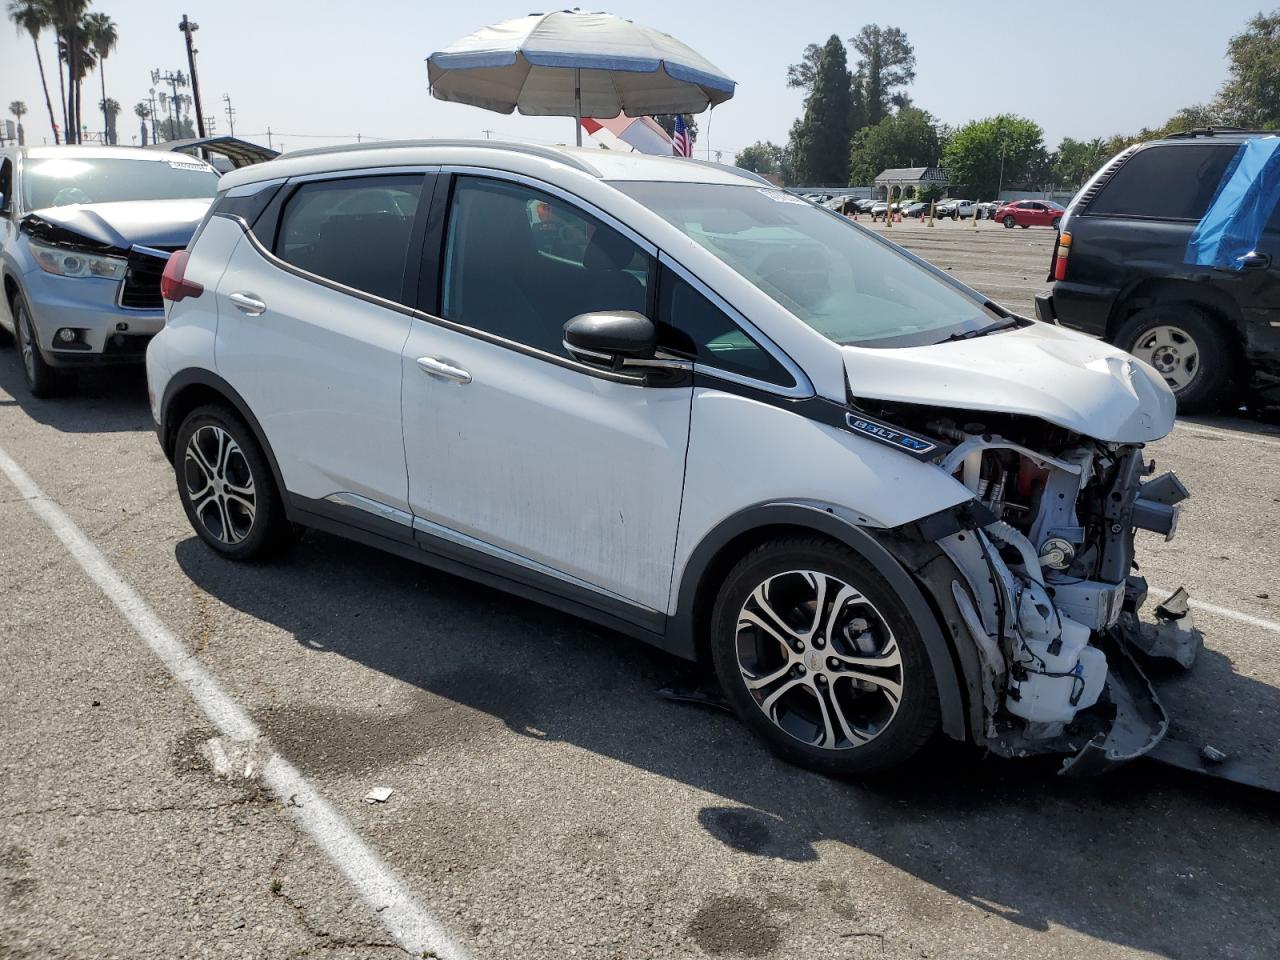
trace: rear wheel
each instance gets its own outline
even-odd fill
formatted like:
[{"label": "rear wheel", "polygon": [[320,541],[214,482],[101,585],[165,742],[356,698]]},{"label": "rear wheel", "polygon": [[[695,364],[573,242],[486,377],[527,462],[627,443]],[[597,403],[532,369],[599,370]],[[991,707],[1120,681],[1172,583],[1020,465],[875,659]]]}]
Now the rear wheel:
[{"label": "rear wheel", "polygon": [[1230,397],[1233,367],[1230,343],[1220,324],[1204,311],[1192,305],[1172,303],[1157,305],[1138,311],[1119,328],[1114,339],[1115,344],[1152,366],[1175,393],[1180,413],[1214,412]]},{"label": "rear wheel", "polygon": [[1002,221],[1005,228],[1012,229],[1016,224],[1015,218],[1011,215],[1006,215]]},{"label": "rear wheel", "polygon": [[57,371],[46,362],[40,349],[30,312],[21,293],[15,295],[12,307],[17,335],[17,343],[25,380],[32,395],[38,398],[51,398],[57,394],[59,382]]},{"label": "rear wheel", "polygon": [[901,598],[867,562],[848,548],[816,537],[772,540],[745,556],[728,575],[718,597],[712,617],[712,654],[720,685],[741,720],[783,758],[812,769],[835,774],[863,774],[881,771],[908,760],[929,740],[938,728],[939,712],[934,678],[919,634]]},{"label": "rear wheel", "polygon": [[246,423],[230,407],[213,403],[194,410],[180,426],[175,443],[174,465],[180,498],[191,525],[204,542],[220,554],[234,560],[248,560],[266,556],[288,543],[293,535],[265,455]]},{"label": "rear wheel", "polygon": [[1061,217],[1055,217],[1052,221],[1051,226],[1056,230],[1060,230]]}]

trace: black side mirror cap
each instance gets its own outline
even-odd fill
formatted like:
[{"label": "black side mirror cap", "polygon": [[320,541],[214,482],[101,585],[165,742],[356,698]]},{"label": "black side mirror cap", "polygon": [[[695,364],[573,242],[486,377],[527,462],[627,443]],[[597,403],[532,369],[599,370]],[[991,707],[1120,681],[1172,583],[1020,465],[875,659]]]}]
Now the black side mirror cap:
[{"label": "black side mirror cap", "polygon": [[632,311],[599,311],[576,315],[563,326],[563,344],[568,351],[580,360],[608,363],[616,367],[626,359],[643,359],[653,357],[657,344],[657,332],[654,323],[642,314]]}]

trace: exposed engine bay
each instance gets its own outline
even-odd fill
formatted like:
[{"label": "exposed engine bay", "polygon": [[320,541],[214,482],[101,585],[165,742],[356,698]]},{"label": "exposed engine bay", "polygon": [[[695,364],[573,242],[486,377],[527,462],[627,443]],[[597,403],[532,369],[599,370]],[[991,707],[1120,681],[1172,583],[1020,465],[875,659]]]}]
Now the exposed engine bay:
[{"label": "exposed engine bay", "polygon": [[944,622],[952,622],[953,645],[971,641],[981,682],[970,711],[974,738],[998,754],[1073,753],[1062,772],[1086,776],[1152,750],[1167,733],[1168,722],[1135,657],[1164,657],[1189,667],[1200,644],[1181,590],[1162,605],[1155,625],[1138,620],[1148,590],[1134,560],[1135,533],[1140,529],[1171,539],[1176,533],[1181,503],[1189,494],[1173,473],[1156,474],[1154,462],[1143,461],[1143,444],[1102,442],[1027,416],[960,411],[858,400],[855,408],[934,447],[927,459],[972,491],[971,502],[917,522],[890,546],[928,587]]}]

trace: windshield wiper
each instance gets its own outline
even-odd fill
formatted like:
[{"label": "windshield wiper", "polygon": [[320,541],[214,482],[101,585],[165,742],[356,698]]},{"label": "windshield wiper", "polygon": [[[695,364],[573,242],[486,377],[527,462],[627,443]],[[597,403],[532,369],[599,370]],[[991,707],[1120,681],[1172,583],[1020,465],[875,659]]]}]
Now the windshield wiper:
[{"label": "windshield wiper", "polygon": [[983,336],[1003,330],[1018,326],[1017,320],[1002,320],[977,329],[969,331],[952,333],[937,343],[942,343],[970,339]]}]

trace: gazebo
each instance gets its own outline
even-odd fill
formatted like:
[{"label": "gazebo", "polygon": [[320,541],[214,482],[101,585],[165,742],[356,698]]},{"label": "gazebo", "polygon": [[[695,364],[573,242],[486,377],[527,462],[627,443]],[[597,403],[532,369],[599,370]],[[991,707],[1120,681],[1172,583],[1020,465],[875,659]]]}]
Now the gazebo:
[{"label": "gazebo", "polygon": [[875,177],[873,193],[876,199],[897,200],[907,196],[916,196],[922,190],[932,186],[945,188],[949,183],[949,179],[944,169],[939,167],[886,168]]}]

